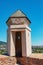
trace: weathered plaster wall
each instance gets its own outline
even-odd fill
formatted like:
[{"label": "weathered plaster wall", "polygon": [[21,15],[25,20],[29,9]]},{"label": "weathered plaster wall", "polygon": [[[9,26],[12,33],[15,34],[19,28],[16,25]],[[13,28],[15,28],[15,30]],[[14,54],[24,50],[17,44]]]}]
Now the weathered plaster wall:
[{"label": "weathered plaster wall", "polygon": [[8,28],[7,33],[7,50],[9,56],[10,54],[10,30]]},{"label": "weathered plaster wall", "polygon": [[30,31],[26,29],[26,55],[28,58],[30,54],[31,55],[32,52],[31,47],[31,31]]},{"label": "weathered plaster wall", "polygon": [[8,35],[7,40],[7,47],[8,55],[13,56],[15,56],[15,32],[13,32],[9,30],[7,32],[7,37]]},{"label": "weathered plaster wall", "polygon": [[26,56],[26,37],[25,39],[26,35],[25,37],[25,31],[20,33],[22,34],[22,56]]},{"label": "weathered plaster wall", "polygon": [[10,47],[11,45],[10,50],[10,56],[15,56],[15,32],[12,32],[11,30],[10,35],[11,33],[10,38]]}]

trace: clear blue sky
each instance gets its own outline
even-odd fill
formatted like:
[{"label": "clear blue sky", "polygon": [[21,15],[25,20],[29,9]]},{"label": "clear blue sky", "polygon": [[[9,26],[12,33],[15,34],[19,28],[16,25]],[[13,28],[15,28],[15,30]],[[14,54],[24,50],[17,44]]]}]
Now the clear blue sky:
[{"label": "clear blue sky", "polygon": [[43,45],[43,0],[0,0],[0,41],[7,41],[7,27],[6,22],[10,15],[12,15],[12,13],[13,13],[17,10],[19,9],[23,11],[31,21],[32,22],[30,26],[32,30],[32,45]]}]

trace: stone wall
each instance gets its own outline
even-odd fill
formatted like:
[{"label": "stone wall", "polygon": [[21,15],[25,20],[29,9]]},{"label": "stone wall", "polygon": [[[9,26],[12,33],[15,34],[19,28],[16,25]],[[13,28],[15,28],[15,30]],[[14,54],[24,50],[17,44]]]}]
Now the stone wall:
[{"label": "stone wall", "polygon": [[15,57],[9,57],[5,56],[4,58],[4,54],[1,58],[0,56],[0,65],[16,65],[17,60],[16,59]]},{"label": "stone wall", "polygon": [[43,65],[43,59],[32,58],[28,58],[25,57],[21,58],[17,58],[19,64],[24,65]]}]

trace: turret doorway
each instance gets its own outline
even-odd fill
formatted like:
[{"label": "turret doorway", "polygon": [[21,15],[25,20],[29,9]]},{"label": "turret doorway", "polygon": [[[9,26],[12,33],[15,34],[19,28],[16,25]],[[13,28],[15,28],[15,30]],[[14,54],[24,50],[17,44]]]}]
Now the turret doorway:
[{"label": "turret doorway", "polygon": [[16,57],[22,57],[22,46],[21,42],[22,44],[21,39],[21,32],[16,32],[15,35],[15,47],[16,53]]}]

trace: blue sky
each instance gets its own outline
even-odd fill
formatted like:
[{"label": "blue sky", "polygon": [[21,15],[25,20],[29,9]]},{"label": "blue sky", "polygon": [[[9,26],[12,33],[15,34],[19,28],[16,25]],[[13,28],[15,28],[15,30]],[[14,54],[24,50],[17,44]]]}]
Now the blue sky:
[{"label": "blue sky", "polygon": [[32,36],[32,45],[43,45],[43,0],[0,0],[0,41],[5,41],[6,43],[7,39],[7,28],[8,28],[6,24],[7,19],[17,10],[19,9],[23,11],[31,21],[32,22],[30,26],[32,30],[31,32]]}]

